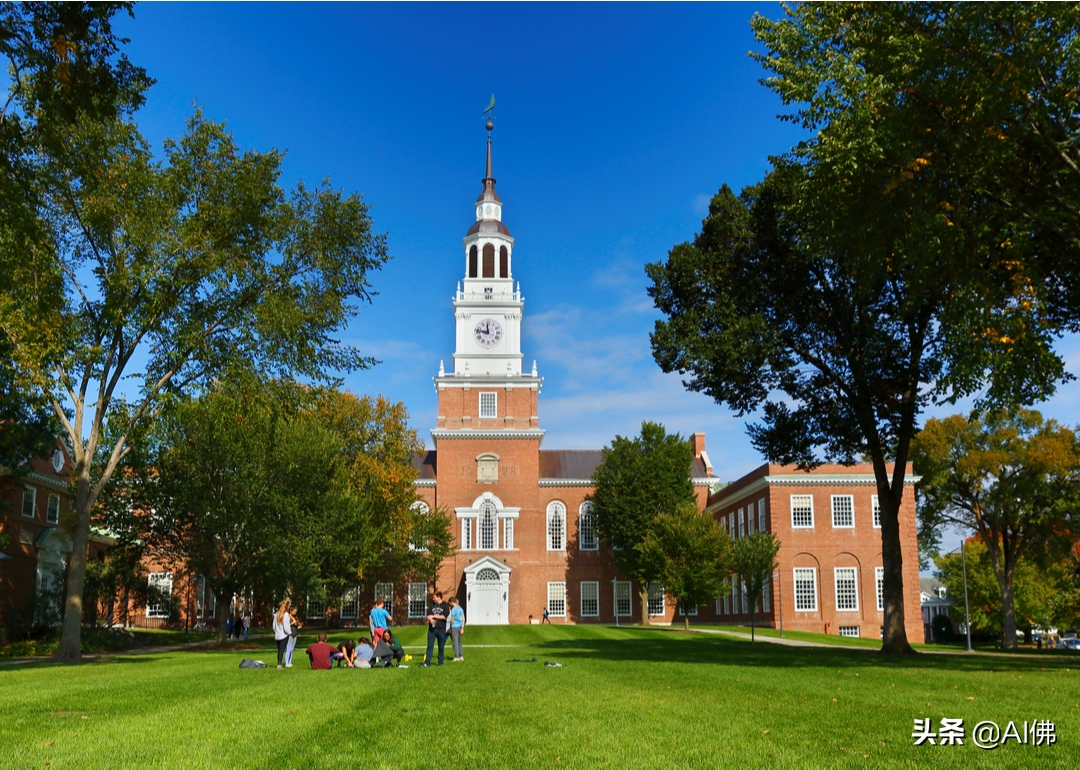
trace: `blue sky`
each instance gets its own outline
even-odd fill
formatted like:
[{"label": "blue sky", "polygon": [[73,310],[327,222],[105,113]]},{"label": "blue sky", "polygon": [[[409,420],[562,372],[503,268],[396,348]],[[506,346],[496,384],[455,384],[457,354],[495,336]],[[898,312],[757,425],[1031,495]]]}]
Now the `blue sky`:
[{"label": "blue sky", "polygon": [[[748,22],[755,11],[774,17],[782,12],[777,4],[276,4],[165,3],[136,5],[136,18],[116,25],[131,41],[126,53],[158,80],[137,120],[153,145],[180,133],[196,99],[209,117],[227,122],[242,147],[287,149],[284,184],[329,178],[334,186],[366,196],[377,231],[386,232],[393,261],[371,279],[379,295],[351,324],[345,338],[383,363],[345,379],[348,389],[404,401],[423,439],[435,424],[436,398],[431,379],[454,352],[451,294],[465,267],[461,240],[471,223],[484,169],[485,134],[481,112],[495,93],[494,171],[507,225],[516,239],[513,268],[526,300],[522,343],[527,368],[534,359],[545,380],[539,408],[546,449],[600,448],[618,434],[635,435],[643,419],[658,421],[683,434],[703,430],[718,476],[729,481],[763,462],[745,436],[745,422],[702,395],[685,392],[676,376],[663,375],[652,359],[648,335],[658,315],[646,295],[643,267],[697,232],[711,195],[725,182],[736,190],[763,177],[769,155],[781,153],[799,139],[798,129],[777,119],[781,101],[757,82],[763,72],[746,54],[756,47]],[[1080,388],[1070,384],[1042,411],[1067,423],[1076,423]],[[1080,368],[1080,345],[1072,338],[1062,344],[1074,371]]]}]

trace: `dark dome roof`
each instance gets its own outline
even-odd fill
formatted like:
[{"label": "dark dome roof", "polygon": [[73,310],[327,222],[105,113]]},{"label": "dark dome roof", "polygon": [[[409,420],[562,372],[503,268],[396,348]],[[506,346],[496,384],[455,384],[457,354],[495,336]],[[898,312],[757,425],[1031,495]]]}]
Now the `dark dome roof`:
[{"label": "dark dome roof", "polygon": [[510,232],[507,228],[501,221],[488,219],[475,221],[468,231],[467,236],[479,233],[499,233],[507,236],[511,236]]}]

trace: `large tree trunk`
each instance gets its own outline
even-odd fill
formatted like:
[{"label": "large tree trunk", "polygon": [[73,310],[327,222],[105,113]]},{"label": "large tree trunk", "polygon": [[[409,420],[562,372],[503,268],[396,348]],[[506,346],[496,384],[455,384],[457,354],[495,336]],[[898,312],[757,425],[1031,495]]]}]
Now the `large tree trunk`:
[{"label": "large tree trunk", "polygon": [[75,505],[77,516],[77,520],[72,552],[70,556],[61,638],[54,659],[58,662],[76,663],[81,661],[81,629],[83,605],[83,592],[87,559],[90,524],[90,507],[89,460],[85,459],[76,466],[77,480]]},{"label": "large tree trunk", "polygon": [[1017,649],[1015,604],[1013,586],[1013,576],[1015,564],[1007,564],[1001,565],[1001,560],[997,558],[992,558],[995,575],[997,579],[1002,599],[1002,643],[1003,649],[1013,650]]},{"label": "large tree trunk", "polygon": [[641,605],[642,619],[642,625],[646,626],[650,625],[648,606],[648,584],[642,580],[639,595]]},{"label": "large tree trunk", "polygon": [[895,461],[893,479],[889,478],[883,458],[874,456],[873,463],[877,485],[880,509],[883,567],[883,594],[884,616],[881,652],[885,654],[915,654],[906,636],[903,565],[898,514],[903,492],[907,453],[906,446]]},{"label": "large tree trunk", "polygon": [[688,609],[684,613],[684,630],[688,632],[690,628],[689,614]]}]

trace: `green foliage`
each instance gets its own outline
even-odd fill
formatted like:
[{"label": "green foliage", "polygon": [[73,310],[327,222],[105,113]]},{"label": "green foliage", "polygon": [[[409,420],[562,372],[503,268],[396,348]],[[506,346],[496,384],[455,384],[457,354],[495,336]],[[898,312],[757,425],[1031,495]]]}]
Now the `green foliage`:
[{"label": "green foliage", "polygon": [[732,572],[738,575],[751,604],[751,633],[752,641],[754,636],[753,623],[754,614],[759,607],[766,586],[771,584],[772,576],[779,565],[777,557],[781,544],[774,533],[761,531],[736,539],[732,544],[730,563]]},{"label": "green foliage", "polygon": [[1046,617],[1045,607],[1036,612],[1028,599],[1023,606],[1013,593],[1022,563],[1048,568],[1062,563],[1077,540],[1076,512],[1080,503],[1080,445],[1074,432],[1034,411],[1021,409],[1010,412],[999,410],[987,414],[929,419],[913,444],[914,469],[923,476],[918,486],[921,540],[934,541],[943,527],[951,526],[977,532],[997,585],[996,604],[1003,616],[995,626],[980,622],[980,627],[1001,630],[1005,648],[1015,648],[1015,629],[1023,626],[1023,618]]},{"label": "green foliage", "polygon": [[728,568],[728,552],[730,544],[726,528],[721,526],[708,512],[698,510],[696,503],[683,503],[668,511],[664,511],[657,515],[643,542],[638,545],[639,557],[645,571],[664,587],[666,594],[676,598],[679,607],[685,609],[685,624],[689,629],[689,610],[713,601],[723,590]]}]

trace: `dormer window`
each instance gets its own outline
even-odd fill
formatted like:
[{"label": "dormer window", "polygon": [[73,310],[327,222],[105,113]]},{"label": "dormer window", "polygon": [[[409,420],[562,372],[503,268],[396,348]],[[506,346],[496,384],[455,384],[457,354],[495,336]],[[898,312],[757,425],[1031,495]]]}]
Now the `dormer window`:
[{"label": "dormer window", "polygon": [[946,594],[947,590],[945,586],[942,586],[937,589],[938,598],[943,600],[946,598]]}]

